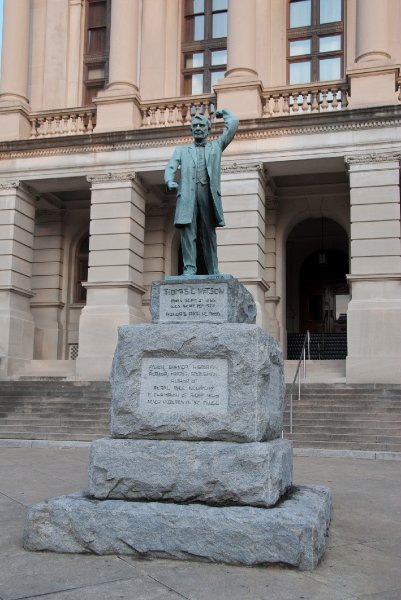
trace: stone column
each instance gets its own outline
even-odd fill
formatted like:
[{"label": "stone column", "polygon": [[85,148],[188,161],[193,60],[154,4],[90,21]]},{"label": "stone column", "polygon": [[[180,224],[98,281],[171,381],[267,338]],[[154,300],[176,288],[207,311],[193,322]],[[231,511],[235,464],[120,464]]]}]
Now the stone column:
[{"label": "stone column", "polygon": [[31,288],[33,235],[34,227],[35,211],[33,200],[28,191],[23,185],[17,181],[8,183],[4,182],[0,184],[0,329],[0,375],[4,376],[12,374],[27,362],[33,358],[33,342],[34,330],[33,319],[30,309],[30,301],[33,295]]},{"label": "stone column", "polygon": [[[158,0],[148,0],[143,4],[142,33],[142,47],[146,50],[141,53],[141,70],[140,74],[141,80],[141,92],[144,98],[148,99],[165,97],[165,82],[166,66],[165,62],[166,44],[166,2]],[[176,38],[171,38],[168,43],[176,42]]]},{"label": "stone column", "polygon": [[78,379],[108,379],[117,338],[117,329],[119,325],[139,323],[145,321],[142,309],[143,277],[145,214],[145,192],[136,173],[118,173],[89,177],[92,186],[89,267],[87,287],[87,303],[81,314],[79,329],[79,353],[76,366]]},{"label": "stone column", "polygon": [[35,295],[31,303],[31,308],[35,322],[34,359],[41,360],[50,360],[63,359],[63,329],[61,321],[61,312],[63,308],[62,297],[62,281],[64,234],[64,211],[55,209],[37,211],[34,235],[32,289]]},{"label": "stone column", "polygon": [[267,317],[265,309],[265,294],[268,288],[265,278],[265,182],[262,164],[243,165],[232,163],[222,165],[222,195],[226,226],[217,229],[219,269],[222,274],[231,274],[242,282],[252,294],[255,300],[257,308],[257,324],[267,330]]},{"label": "stone column", "polygon": [[262,112],[261,98],[262,86],[256,68],[256,22],[257,14],[256,0],[249,0],[245,2],[241,0],[230,0],[228,8],[227,61],[228,59],[227,70],[224,81],[215,86],[219,107],[227,107],[241,118],[249,118],[261,116]]},{"label": "stone column", "polygon": [[2,52],[0,92],[0,140],[8,140],[29,137],[30,131],[28,97],[29,45],[29,34],[30,4],[29,0],[4,0]]},{"label": "stone column", "polygon": [[140,102],[138,89],[139,23],[139,8],[140,0],[113,0],[111,7],[111,24],[109,70],[109,83],[105,92],[100,92],[94,101],[98,108],[96,132],[105,131],[126,130],[138,127],[141,122]]},{"label": "stone column", "polygon": [[347,381],[351,383],[399,383],[401,356],[401,267],[400,244],[400,205],[399,162],[401,154],[370,154],[372,155],[345,158],[349,168],[350,182],[351,216],[351,272],[349,278],[352,297],[348,311],[348,338]]},{"label": "stone column", "polygon": [[354,24],[355,28],[355,63],[346,71],[350,79],[350,89],[351,93],[349,107],[354,108],[377,105],[397,104],[396,81],[398,74],[398,67],[392,58],[389,39],[391,39],[390,22],[389,18],[392,13],[390,6],[391,0],[383,0],[379,3],[374,0],[356,0],[356,12]]}]

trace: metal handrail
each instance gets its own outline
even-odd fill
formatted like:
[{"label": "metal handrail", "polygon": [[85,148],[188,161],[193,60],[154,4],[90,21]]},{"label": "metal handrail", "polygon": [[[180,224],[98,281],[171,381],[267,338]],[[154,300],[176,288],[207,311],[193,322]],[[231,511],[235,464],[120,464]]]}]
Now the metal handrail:
[{"label": "metal handrail", "polygon": [[300,356],[292,383],[289,392],[287,394],[284,406],[284,411],[287,404],[288,396],[290,399],[290,433],[294,432],[293,431],[293,394],[294,386],[298,377],[298,401],[301,397],[301,383],[300,368],[303,363],[303,379],[306,380],[306,352],[308,357],[308,360],[310,360],[310,334],[309,329],[305,335],[301,351]]}]

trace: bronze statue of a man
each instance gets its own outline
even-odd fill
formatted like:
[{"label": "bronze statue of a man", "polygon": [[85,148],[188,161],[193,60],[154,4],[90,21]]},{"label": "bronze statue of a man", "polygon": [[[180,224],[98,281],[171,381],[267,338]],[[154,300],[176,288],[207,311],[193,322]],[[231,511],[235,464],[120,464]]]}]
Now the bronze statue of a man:
[{"label": "bronze statue of a man", "polygon": [[[181,244],[183,259],[183,276],[197,275],[197,257],[196,242],[198,238],[202,247],[206,269],[209,275],[218,275],[217,243],[215,228],[225,226],[221,197],[221,186],[220,182],[221,162],[221,154],[232,140],[238,127],[238,119],[225,108],[216,112],[216,117],[224,119],[225,129],[221,136],[212,142],[206,140],[211,128],[211,121],[203,115],[197,115],[192,118],[192,131],[194,143],[188,146],[177,147],[165,170],[165,182],[169,190],[177,189],[177,201],[174,224],[181,232]],[[178,168],[182,172],[179,184],[173,179]]]}]

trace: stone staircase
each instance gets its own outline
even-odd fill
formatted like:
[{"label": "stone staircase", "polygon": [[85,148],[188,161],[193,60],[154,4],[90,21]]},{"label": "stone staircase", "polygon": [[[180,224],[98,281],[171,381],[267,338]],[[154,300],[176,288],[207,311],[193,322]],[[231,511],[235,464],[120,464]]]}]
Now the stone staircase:
[{"label": "stone staircase", "polygon": [[284,417],[284,437],[294,441],[294,447],[322,448],[352,450],[380,451],[401,452],[401,385],[348,385],[340,383],[325,384],[321,383],[306,383],[301,385],[301,399],[298,401],[297,390],[293,398],[293,433],[289,434],[289,400],[287,404]]},{"label": "stone staircase", "polygon": [[53,377],[14,381],[0,381],[0,438],[6,439],[55,440],[72,440],[89,441],[107,435],[109,431],[110,386],[108,382],[82,382],[66,381],[61,378]]},{"label": "stone staircase", "polygon": [[[301,401],[297,400],[297,389],[294,396],[293,435],[289,434],[289,408],[287,403],[284,420],[284,437],[294,440],[294,447],[323,448],[353,450],[367,450],[401,452],[401,385],[347,385],[343,383],[301,383]],[[110,387],[108,382],[77,382],[55,377],[11,381],[0,381],[0,438],[7,439],[52,440],[68,440],[89,441],[109,434]],[[328,372],[321,367],[322,371],[317,370],[318,375],[325,372],[328,380]],[[309,370],[311,378],[314,370]]]}]

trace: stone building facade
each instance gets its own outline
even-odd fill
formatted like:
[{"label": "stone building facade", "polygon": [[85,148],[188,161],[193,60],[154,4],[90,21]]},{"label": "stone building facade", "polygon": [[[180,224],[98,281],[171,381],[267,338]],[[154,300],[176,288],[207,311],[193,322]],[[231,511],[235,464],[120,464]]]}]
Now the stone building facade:
[{"label": "stone building facade", "polygon": [[118,325],[149,321],[149,289],[151,282],[180,272],[179,238],[172,224],[176,198],[163,187],[163,171],[176,145],[189,143],[191,109],[211,115],[214,134],[223,126],[213,116],[216,107],[230,109],[241,119],[238,133],[222,158],[222,193],[227,227],[218,230],[219,269],[236,277],[253,293],[258,309],[258,323],[281,343],[289,358],[291,341],[308,330],[324,341],[335,335],[346,338],[346,382],[400,383],[401,335],[400,167],[401,153],[401,4],[396,0],[73,0],[5,0],[0,101],[0,378],[16,377],[22,373],[64,374],[87,381],[108,378]]}]

